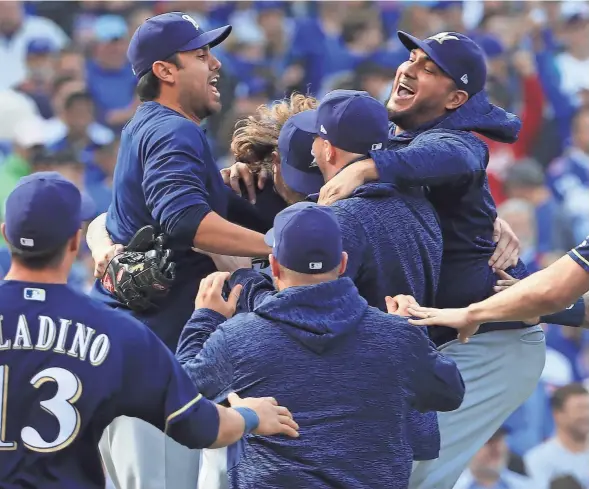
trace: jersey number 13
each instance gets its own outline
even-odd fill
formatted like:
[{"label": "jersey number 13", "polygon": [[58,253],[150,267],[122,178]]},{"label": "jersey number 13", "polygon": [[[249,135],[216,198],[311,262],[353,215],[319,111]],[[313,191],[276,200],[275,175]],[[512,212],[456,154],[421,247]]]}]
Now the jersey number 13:
[{"label": "jersey number 13", "polygon": [[[31,378],[30,383],[35,389],[47,382],[55,382],[57,386],[56,394],[51,398],[40,402],[42,408],[57,419],[59,426],[59,430],[56,439],[49,441],[44,440],[37,430],[29,426],[23,427],[21,431],[21,439],[25,447],[35,452],[54,452],[67,447],[76,437],[79,431],[81,422],[80,414],[74,405],[82,393],[82,383],[76,375],[65,369],[58,367],[50,367],[39,372]],[[9,365],[2,365],[0,369],[0,450],[17,450],[17,441],[5,441],[6,432],[8,397]]]}]

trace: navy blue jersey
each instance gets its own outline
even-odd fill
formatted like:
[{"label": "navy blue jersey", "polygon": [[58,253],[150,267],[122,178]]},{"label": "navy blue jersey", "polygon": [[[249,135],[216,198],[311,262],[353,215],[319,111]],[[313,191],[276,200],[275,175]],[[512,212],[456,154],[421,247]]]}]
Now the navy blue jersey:
[{"label": "navy blue jersey", "polygon": [[196,388],[169,351],[151,331],[132,317],[113,310],[63,285],[2,281],[0,287],[0,483],[1,489],[32,488],[55,489],[104,488],[105,481],[98,451],[98,442],[106,426],[116,417],[123,415],[140,418],[163,430],[178,441],[193,448],[211,446],[218,434],[219,419],[216,406],[200,396]]},{"label": "navy blue jersey", "polygon": [[585,271],[589,272],[589,235],[580,245],[570,251],[568,255],[580,265]]},{"label": "navy blue jersey", "polygon": [[[156,102],[147,102],[140,105],[131,121],[124,127],[113,180],[113,199],[107,215],[106,229],[114,242],[126,245],[142,226],[152,225],[170,237],[169,246],[174,252],[177,273],[176,280],[171,292],[157,311],[135,315],[147,325],[174,351],[182,328],[191,316],[199,281],[217,269],[209,257],[192,251],[193,239],[202,219],[212,211],[226,218],[228,191],[216,165],[204,131],[197,124],[178,113]],[[115,307],[120,306],[112,295],[97,281],[91,295]]]}]

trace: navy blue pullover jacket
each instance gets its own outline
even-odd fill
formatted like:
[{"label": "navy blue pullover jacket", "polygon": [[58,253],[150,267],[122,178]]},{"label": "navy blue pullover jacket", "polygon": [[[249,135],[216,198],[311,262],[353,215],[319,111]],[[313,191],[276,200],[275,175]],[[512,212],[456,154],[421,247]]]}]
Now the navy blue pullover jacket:
[{"label": "navy blue pullover jacket", "polygon": [[[370,152],[378,170],[381,181],[403,186],[425,186],[429,188],[429,198],[439,215],[443,237],[443,257],[436,306],[442,308],[464,307],[489,297],[498,278],[487,263],[496,248],[492,238],[495,220],[497,216],[495,204],[490,193],[486,172],[489,157],[488,146],[473,133],[479,133],[491,139],[512,144],[517,138],[521,125],[517,116],[491,104],[485,92],[479,92],[457,110],[416,130],[394,135],[395,126],[392,126],[388,150]],[[432,339],[439,345],[456,338],[456,330],[437,327],[429,329]],[[525,323],[518,322],[484,324],[478,332],[526,327]],[[507,272],[518,278],[522,278],[528,274],[522,262]]]},{"label": "navy blue pullover jacket", "polygon": [[[134,315],[151,328],[171,350],[175,351],[182,328],[192,313],[194,300],[200,279],[215,271],[215,265],[209,257],[191,250],[194,236],[202,219],[212,211],[226,218],[227,210],[228,190],[215,163],[203,129],[180,114],[156,102],[147,102],[140,105],[134,116],[123,129],[118,157],[113,179],[113,199],[107,215],[107,230],[114,242],[125,245],[140,228],[146,225],[153,225],[170,237],[169,245],[173,250],[177,268],[176,280],[168,297],[160,303],[159,309],[153,312],[139,313]],[[114,307],[123,307],[97,281],[92,291],[92,296]]]},{"label": "navy blue pullover jacket", "polygon": [[[412,454],[405,430],[405,416],[411,404],[423,411],[456,409],[461,404],[463,392],[458,396],[448,386],[463,382],[455,363],[429,347],[428,341],[421,331],[408,325],[406,320],[369,307],[348,277],[333,281],[306,287],[295,287],[266,295],[251,313],[238,315],[226,322],[223,316],[206,309],[196,310],[182,334],[177,356],[203,394],[210,399],[223,401],[232,390],[243,396],[273,396],[290,409],[300,426],[300,438],[248,436],[239,464],[228,472],[232,488],[269,488],[288,487],[358,489],[380,487],[406,489],[411,469]],[[248,278],[263,276],[251,270],[241,270],[232,280],[244,281],[244,297],[252,297],[249,289],[257,282]]]}]

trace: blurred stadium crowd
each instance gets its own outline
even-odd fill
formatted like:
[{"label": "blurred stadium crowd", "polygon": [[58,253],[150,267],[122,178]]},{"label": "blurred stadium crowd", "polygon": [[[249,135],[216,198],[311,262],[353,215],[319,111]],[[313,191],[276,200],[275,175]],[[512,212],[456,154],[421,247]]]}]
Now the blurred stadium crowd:
[{"label": "blurred stadium crowd", "polygon": [[[0,162],[0,220],[5,199],[22,175],[53,168],[75,182],[95,204],[97,216],[108,208],[120,131],[139,103],[134,93],[136,81],[125,55],[129,37],[144,19],[161,12],[180,10],[189,13],[205,30],[229,23],[235,27],[229,40],[215,50],[223,65],[220,87],[224,111],[207,121],[207,134],[221,168],[235,162],[229,149],[235,122],[252,113],[260,105],[297,91],[318,96],[337,87],[362,90],[385,102],[397,67],[408,56],[394,34],[398,28],[422,38],[441,31],[459,31],[474,37],[488,56],[489,74],[487,87],[493,102],[519,115],[524,123],[520,139],[514,146],[491,142],[488,171],[500,216],[510,223],[522,242],[522,258],[532,270],[542,269],[589,235],[589,3],[581,1],[557,2],[442,1],[310,2],[43,1],[21,2],[0,1]],[[502,488],[529,487],[525,475],[547,482],[557,476],[564,476],[550,487],[589,488],[589,395],[580,384],[589,382],[589,334],[586,330],[546,325],[548,357],[541,383],[532,398],[511,416],[507,424],[479,453],[457,488],[496,487],[493,475],[506,467],[523,477],[507,478]],[[83,251],[70,280],[73,287],[88,289],[93,279],[91,257]],[[0,240],[0,279],[9,267],[9,255]]]}]

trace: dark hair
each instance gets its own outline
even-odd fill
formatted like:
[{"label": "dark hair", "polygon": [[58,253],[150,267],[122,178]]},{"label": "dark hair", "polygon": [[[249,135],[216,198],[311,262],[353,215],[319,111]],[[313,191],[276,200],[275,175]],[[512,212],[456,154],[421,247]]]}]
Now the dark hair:
[{"label": "dark hair", "polygon": [[572,383],[557,389],[553,394],[551,398],[550,403],[552,410],[558,411],[562,410],[567,400],[571,397],[578,395],[589,395],[589,391],[580,383]]},{"label": "dark hair", "polygon": [[60,266],[64,259],[68,243],[62,245],[56,249],[41,253],[33,253],[19,249],[8,243],[7,245],[11,255],[11,259],[25,268],[33,270],[54,269]]},{"label": "dark hair", "polygon": [[372,11],[367,10],[355,13],[353,17],[345,20],[342,27],[341,37],[345,44],[348,44],[355,41],[362,32],[369,28],[372,23],[379,20]]},{"label": "dark hair", "polygon": [[73,164],[81,166],[84,164],[80,161],[78,153],[72,149],[66,149],[58,151],[51,154],[51,159],[50,163],[56,165]]},{"label": "dark hair", "polygon": [[58,77],[53,81],[52,92],[55,93],[61,89],[61,87],[70,82],[75,81],[77,81],[75,77],[71,75],[64,75]]},{"label": "dark hair", "polygon": [[65,99],[64,106],[65,110],[70,110],[73,105],[77,102],[82,101],[88,102],[94,104],[92,97],[89,92],[83,91],[79,91],[71,94]]},{"label": "dark hair", "polygon": [[[151,69],[139,79],[136,89],[136,92],[141,102],[152,101],[159,97],[160,93],[160,81]],[[174,53],[173,55],[166,59],[164,61],[172,64],[178,68],[182,68],[178,53]]]}]

